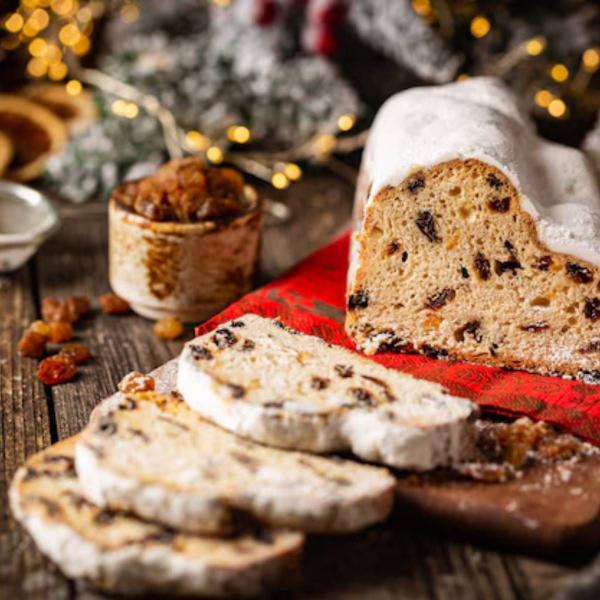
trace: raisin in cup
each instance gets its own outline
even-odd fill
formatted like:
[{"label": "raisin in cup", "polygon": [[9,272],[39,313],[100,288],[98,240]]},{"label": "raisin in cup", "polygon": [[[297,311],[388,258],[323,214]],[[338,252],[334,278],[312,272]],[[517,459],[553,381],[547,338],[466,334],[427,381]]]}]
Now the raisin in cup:
[{"label": "raisin in cup", "polygon": [[[232,201],[231,188],[227,189],[228,179],[234,172],[224,169],[222,178],[216,170],[208,169],[194,159],[185,159],[164,165],[155,176],[124,185],[116,189],[109,203],[109,278],[113,290],[130,304],[135,312],[147,318],[158,319],[168,315],[177,317],[185,322],[198,322],[210,317],[250,289],[257,265],[262,217],[261,201],[253,188],[244,184],[239,174],[239,195]],[[206,180],[212,185],[205,188]]]}]

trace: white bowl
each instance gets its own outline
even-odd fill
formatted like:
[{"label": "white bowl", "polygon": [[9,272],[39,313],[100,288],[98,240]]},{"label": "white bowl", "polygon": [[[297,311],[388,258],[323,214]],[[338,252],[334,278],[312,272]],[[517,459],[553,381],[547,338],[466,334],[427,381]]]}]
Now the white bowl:
[{"label": "white bowl", "polygon": [[30,187],[5,180],[0,179],[0,273],[6,273],[14,271],[20,267],[36,252],[39,247],[59,226],[59,217],[46,196]]}]

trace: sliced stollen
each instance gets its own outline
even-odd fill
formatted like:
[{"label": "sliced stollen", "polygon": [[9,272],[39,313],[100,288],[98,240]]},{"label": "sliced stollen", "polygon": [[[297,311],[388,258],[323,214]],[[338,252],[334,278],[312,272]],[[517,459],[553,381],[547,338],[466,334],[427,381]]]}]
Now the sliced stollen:
[{"label": "sliced stollen", "polygon": [[282,323],[252,314],[247,314],[187,343],[180,357],[178,371],[178,390],[193,409],[217,424],[240,435],[269,445],[319,453],[350,450],[359,457],[398,468],[424,470],[457,462],[469,454],[472,448],[471,419],[477,408],[470,401],[452,396],[440,386],[386,368],[345,349],[328,344],[320,338],[303,334],[285,327]]},{"label": "sliced stollen", "polygon": [[10,490],[10,501],[13,514],[33,538],[38,547],[69,577],[82,578],[95,587],[122,594],[147,593],[162,595],[198,595],[216,597],[235,595],[255,595],[286,582],[297,565],[303,542],[302,533],[280,530],[260,530],[224,539],[183,534],[121,513],[99,508],[85,498],[74,468],[74,449],[76,438],[70,438],[34,455],[17,471]]},{"label": "sliced stollen", "polygon": [[116,405],[103,406],[96,410],[76,447],[76,468],[86,495],[90,500],[99,505],[128,511],[147,519],[192,532],[226,534],[234,528],[239,519],[257,519],[265,523],[316,532],[344,532],[356,530],[386,518],[392,509],[395,479],[386,469],[266,447],[243,439],[213,425],[191,410],[178,395],[165,395],[154,392],[143,392],[126,396]]}]

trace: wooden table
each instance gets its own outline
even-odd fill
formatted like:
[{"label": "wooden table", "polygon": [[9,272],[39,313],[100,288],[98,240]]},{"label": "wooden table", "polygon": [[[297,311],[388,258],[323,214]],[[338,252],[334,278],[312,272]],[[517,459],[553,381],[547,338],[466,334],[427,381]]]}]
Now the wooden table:
[{"label": "wooden table", "polygon": [[[37,551],[31,541],[11,518],[5,495],[14,470],[32,453],[79,431],[86,423],[90,411],[103,398],[112,393],[121,377],[130,370],[148,371],[179,353],[181,342],[162,342],[153,336],[151,323],[137,316],[115,317],[99,315],[82,323],[77,336],[91,347],[94,358],[73,382],[52,388],[42,386],[35,377],[36,361],[19,357],[15,347],[25,326],[40,316],[40,298],[81,294],[93,297],[108,291],[106,214],[104,203],[65,207],[63,229],[23,268],[14,275],[0,278],[0,450],[2,458],[0,493],[2,508],[0,527],[0,599],[51,599],[100,597],[68,581]],[[309,539],[304,564],[304,580],[296,593],[282,596],[286,598],[319,599],[467,599],[549,598],[569,584],[583,567],[564,566],[459,542],[425,529],[425,523],[410,527],[399,519],[354,536]],[[331,176],[306,177],[283,195],[293,212],[293,219],[286,224],[266,225],[263,248],[262,279],[271,279],[331,238],[347,221],[351,213],[352,187]]]}]

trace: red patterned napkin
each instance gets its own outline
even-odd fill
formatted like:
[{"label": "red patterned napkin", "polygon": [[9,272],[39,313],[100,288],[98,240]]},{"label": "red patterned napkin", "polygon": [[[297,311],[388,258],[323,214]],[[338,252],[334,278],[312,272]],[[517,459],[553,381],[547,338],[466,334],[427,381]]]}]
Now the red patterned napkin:
[{"label": "red patterned napkin", "polygon": [[[487,409],[506,414],[524,414],[536,419],[547,420],[600,445],[600,387],[580,382],[464,363],[432,359],[419,355],[385,353],[374,356],[373,360],[421,378],[441,383],[453,393],[469,398]],[[345,281],[348,264],[349,235],[345,235],[307,258],[280,278],[257,290],[248,294],[197,328],[197,334],[203,333],[226,321],[250,312],[269,317],[280,317],[284,323],[303,332],[319,336],[330,342],[353,349],[353,345],[344,332]]]}]

